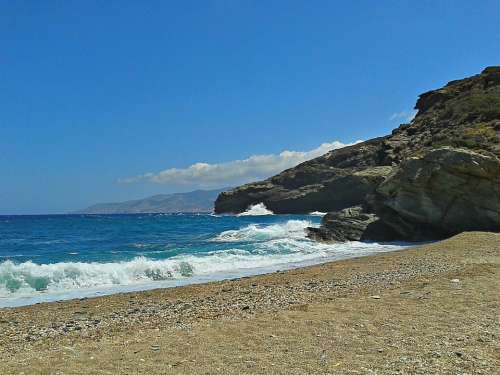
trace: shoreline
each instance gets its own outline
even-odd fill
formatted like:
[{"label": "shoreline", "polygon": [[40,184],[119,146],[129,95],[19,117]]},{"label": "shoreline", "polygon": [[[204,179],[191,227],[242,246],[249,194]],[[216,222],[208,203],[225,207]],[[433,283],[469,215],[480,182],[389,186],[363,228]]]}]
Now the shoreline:
[{"label": "shoreline", "polygon": [[[342,260],[267,274],[164,289],[158,289],[0,309],[0,373],[53,373],[58,370],[68,373],[83,373],[83,360],[89,373],[307,373],[327,366],[330,373],[363,372],[362,368],[390,373],[397,368],[415,373],[435,367],[437,372],[468,368],[477,373],[491,373],[497,364],[500,352],[497,310],[500,305],[499,265],[500,261],[500,235],[491,233],[470,232],[441,242],[373,255]],[[278,337],[282,338],[279,350],[271,346],[267,352],[240,350],[254,342],[266,348]],[[450,354],[443,355],[442,337],[450,344]],[[404,362],[402,352],[412,349],[414,357]],[[379,315],[382,322],[376,329],[367,329]],[[431,355],[428,347],[434,342],[439,355]],[[312,334],[309,324],[321,326],[320,332]],[[412,334],[426,336],[419,342],[413,342]],[[433,335],[441,336],[439,340],[425,341]],[[323,357],[310,354],[323,349]],[[332,343],[313,344],[328,338]],[[353,348],[351,353],[342,349],[342,345]],[[394,348],[390,341],[401,344]],[[338,360],[337,355],[341,351],[343,358]],[[413,361],[419,358],[420,366]]]},{"label": "shoreline", "polygon": [[[56,293],[42,293],[34,295],[9,298],[0,298],[0,310],[40,304],[83,299],[105,297],[110,295],[150,291],[160,289],[168,289],[194,285],[225,281],[269,274],[280,271],[287,271],[330,263],[345,260],[403,250],[429,243],[423,243],[411,245],[410,243],[390,243],[373,243],[373,248],[366,244],[367,251],[361,255],[343,254],[336,254],[293,262],[273,264],[266,266],[236,269],[232,271],[222,271],[213,273],[201,274],[184,278],[176,278],[160,281],[152,281],[134,284],[114,285],[69,290]],[[352,242],[355,251],[364,251],[364,243]]]}]

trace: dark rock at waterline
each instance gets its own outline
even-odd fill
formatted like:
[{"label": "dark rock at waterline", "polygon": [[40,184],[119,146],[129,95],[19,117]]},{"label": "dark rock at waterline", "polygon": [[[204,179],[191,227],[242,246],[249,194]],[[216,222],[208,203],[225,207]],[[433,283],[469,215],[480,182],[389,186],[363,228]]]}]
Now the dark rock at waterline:
[{"label": "dark rock at waterline", "polygon": [[465,230],[500,231],[499,202],[500,110],[500,67],[488,67],[479,75],[450,82],[442,88],[422,94],[416,103],[417,115],[409,124],[402,124],[390,135],[336,150],[287,170],[264,181],[244,185],[219,195],[215,204],[215,212],[243,212],[249,205],[261,202],[276,213],[306,213],[314,211],[338,211],[355,206],[363,206],[365,211],[338,212],[325,216],[321,229],[311,229],[308,234],[315,239],[338,241],[353,239],[389,239],[422,240],[443,238]]},{"label": "dark rock at waterline", "polygon": [[355,206],[336,212],[329,213],[323,217],[321,228],[307,228],[307,234],[309,238],[323,242],[334,242],[357,241],[367,240],[382,241],[394,240],[397,234],[391,227],[384,224],[376,214],[368,212],[360,206]]},{"label": "dark rock at waterline", "polygon": [[494,156],[483,155],[470,150],[446,147],[430,151],[421,156],[411,158],[402,163],[398,169],[377,188],[375,194],[370,197],[367,207],[354,207],[326,214],[320,228],[308,228],[308,236],[313,239],[325,242],[336,242],[360,240],[377,241],[405,240],[416,241],[445,238],[464,231],[500,231],[500,159]]},{"label": "dark rock at waterline", "polygon": [[430,151],[418,157],[411,158],[402,163],[398,171],[379,186],[372,200],[373,209],[383,222],[394,230],[402,238],[409,240],[439,239],[452,236],[464,231],[500,231],[500,159],[493,155],[484,155],[470,150],[446,147]]}]

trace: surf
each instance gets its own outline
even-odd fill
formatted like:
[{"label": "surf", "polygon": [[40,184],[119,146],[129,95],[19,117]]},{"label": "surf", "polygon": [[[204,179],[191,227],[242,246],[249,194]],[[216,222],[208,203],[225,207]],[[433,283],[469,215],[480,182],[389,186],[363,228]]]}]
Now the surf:
[{"label": "surf", "polygon": [[[58,221],[58,231],[53,233],[58,241],[51,241],[50,234],[42,241],[30,232],[25,232],[25,240],[14,247],[8,238],[0,239],[0,249],[7,248],[0,259],[0,306],[8,306],[60,299],[75,298],[132,290],[142,290],[158,287],[166,287],[270,272],[333,260],[399,249],[397,245],[366,243],[325,244],[312,241],[306,237],[306,228],[318,226],[320,218],[308,215],[262,215],[244,217],[224,216],[215,218],[208,215],[161,216],[132,216],[101,218],[88,218],[64,217],[53,219]],[[43,220],[37,219],[38,231],[51,234],[52,223],[45,225]],[[25,228],[26,219],[19,219],[16,234]]]},{"label": "surf", "polygon": [[273,211],[272,211],[268,209],[267,208],[264,203],[260,203],[252,205],[247,209],[247,210],[237,215],[238,216],[257,216],[274,215]]}]

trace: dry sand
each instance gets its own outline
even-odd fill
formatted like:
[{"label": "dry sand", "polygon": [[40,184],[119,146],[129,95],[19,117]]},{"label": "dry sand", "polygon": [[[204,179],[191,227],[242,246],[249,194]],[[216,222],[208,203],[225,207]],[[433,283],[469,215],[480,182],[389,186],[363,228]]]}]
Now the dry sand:
[{"label": "dry sand", "polygon": [[489,374],[499,373],[500,235],[489,233],[465,233],[446,241],[396,252],[329,263],[322,265],[242,279],[176,288],[115,295],[97,298],[40,304],[32,306],[0,310],[0,374]]}]

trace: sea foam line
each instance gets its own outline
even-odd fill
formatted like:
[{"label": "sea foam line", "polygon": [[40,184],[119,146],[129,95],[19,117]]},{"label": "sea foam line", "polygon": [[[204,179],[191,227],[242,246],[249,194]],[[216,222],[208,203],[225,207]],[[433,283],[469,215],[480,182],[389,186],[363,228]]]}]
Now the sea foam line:
[{"label": "sea foam line", "polygon": [[38,264],[31,261],[19,263],[8,260],[0,263],[0,298],[28,297],[36,295],[66,292],[91,288],[102,288],[118,286],[130,286],[170,280],[193,279],[200,276],[215,275],[221,278],[250,270],[269,270],[282,265],[318,263],[328,260],[364,255],[377,252],[400,249],[402,246],[373,244],[354,242],[332,245],[314,242],[306,238],[305,228],[313,224],[306,220],[289,220],[283,223],[262,226],[254,224],[246,225],[240,229],[222,232],[212,241],[233,243],[230,249],[213,251],[202,254],[182,254],[167,259],[155,260],[140,256],[128,261],[102,263],[66,262],[51,264]]}]

